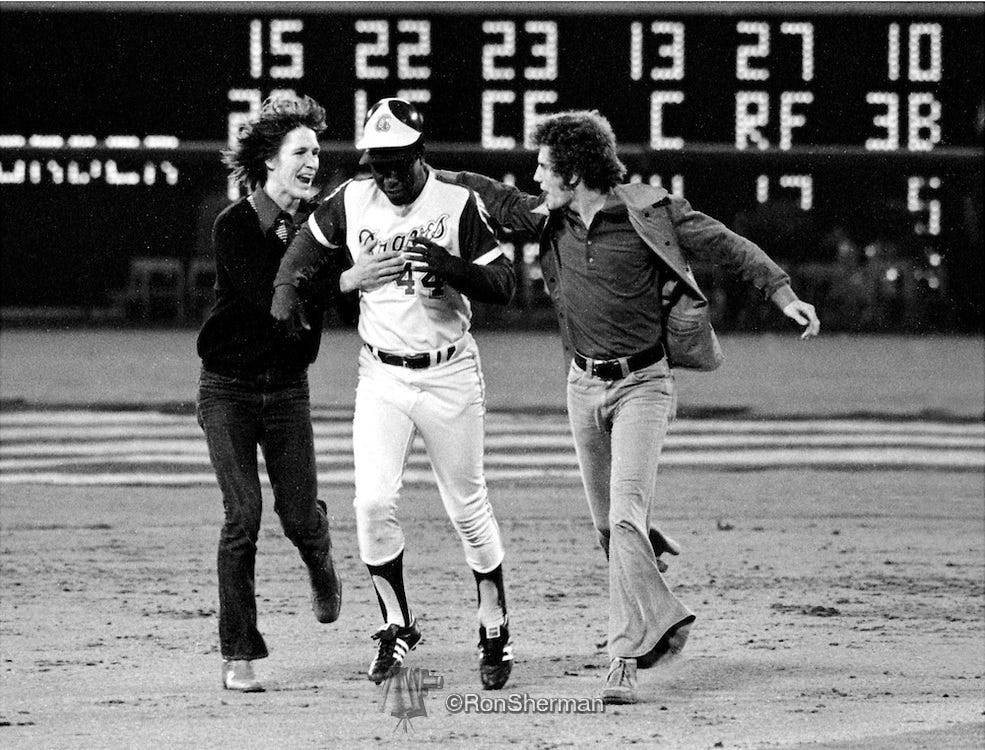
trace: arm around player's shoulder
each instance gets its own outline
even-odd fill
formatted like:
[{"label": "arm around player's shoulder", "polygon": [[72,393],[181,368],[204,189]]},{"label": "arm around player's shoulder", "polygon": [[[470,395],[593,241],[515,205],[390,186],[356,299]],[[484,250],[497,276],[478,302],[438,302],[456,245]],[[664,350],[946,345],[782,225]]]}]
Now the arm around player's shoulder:
[{"label": "arm around player's shoulder", "polygon": [[534,237],[538,236],[547,218],[546,213],[535,210],[543,203],[541,197],[523,192],[514,185],[508,184],[478,173],[466,171],[454,172],[436,169],[436,174],[444,181],[465,186],[476,195],[481,209],[489,218],[493,226],[497,231],[501,228],[514,232],[519,232]]}]

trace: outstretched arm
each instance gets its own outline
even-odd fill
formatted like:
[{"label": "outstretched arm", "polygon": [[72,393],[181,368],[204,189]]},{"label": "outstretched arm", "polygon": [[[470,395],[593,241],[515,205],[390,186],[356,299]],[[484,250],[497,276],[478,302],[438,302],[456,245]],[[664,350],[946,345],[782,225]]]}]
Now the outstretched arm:
[{"label": "outstretched arm", "polygon": [[800,338],[806,339],[818,336],[820,323],[813,305],[799,299],[791,287],[789,277],[758,245],[731,230],[720,222],[700,212],[693,210],[688,202],[681,198],[672,198],[669,209],[674,228],[682,248],[695,256],[704,257],[720,264],[727,270],[758,289],[768,298],[788,317],[805,327]]}]

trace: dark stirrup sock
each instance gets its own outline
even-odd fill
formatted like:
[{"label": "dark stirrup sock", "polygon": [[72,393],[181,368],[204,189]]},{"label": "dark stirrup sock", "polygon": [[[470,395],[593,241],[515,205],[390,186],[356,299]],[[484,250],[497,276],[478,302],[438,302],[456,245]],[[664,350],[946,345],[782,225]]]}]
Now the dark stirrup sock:
[{"label": "dark stirrup sock", "polygon": [[384,622],[388,624],[395,623],[405,627],[411,624],[412,620],[405,593],[402,567],[403,549],[393,560],[381,565],[366,565],[371,575]]}]

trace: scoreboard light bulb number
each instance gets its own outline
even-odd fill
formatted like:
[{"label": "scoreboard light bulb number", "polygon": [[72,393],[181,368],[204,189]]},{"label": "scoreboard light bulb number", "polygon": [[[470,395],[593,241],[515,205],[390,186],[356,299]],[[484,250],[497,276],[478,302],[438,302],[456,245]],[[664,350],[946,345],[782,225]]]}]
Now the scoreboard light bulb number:
[{"label": "scoreboard light bulb number", "polygon": [[[911,82],[940,82],[942,78],[943,45],[942,38],[943,31],[940,23],[913,23],[908,26],[907,43],[907,79]],[[888,26],[887,39],[888,56],[887,63],[887,74],[890,81],[898,81],[901,76],[901,28],[899,23],[893,23]]]},{"label": "scoreboard light bulb number", "polygon": [[[799,191],[799,208],[804,211],[811,211],[814,205],[813,178],[810,174],[785,174],[779,176],[777,181],[780,188]],[[771,198],[770,189],[771,181],[769,175],[759,175],[756,181],[756,198],[758,203],[767,203]]]},{"label": "scoreboard light bulb number", "polygon": [[277,58],[287,58],[288,62],[284,64],[271,65],[268,72],[269,77],[275,79],[300,79],[304,77],[304,47],[301,42],[284,40],[285,35],[302,33],[304,26],[302,19],[271,19],[268,23],[268,44],[265,52],[263,42],[263,20],[255,19],[250,22],[249,39],[249,66],[250,74],[253,79],[261,79],[264,73],[264,55]]},{"label": "scoreboard light bulb number", "polygon": [[[682,22],[654,21],[649,28],[654,37],[669,37],[669,42],[657,45],[657,56],[670,61],[669,65],[651,67],[649,77],[653,80],[683,80],[685,71],[685,26]],[[644,53],[644,43],[643,24],[634,21],[630,27],[630,79],[637,81],[643,79]]]},{"label": "scoreboard light bulb number", "polygon": [[940,235],[941,229],[942,209],[941,200],[937,197],[929,197],[925,194],[931,191],[937,192],[942,186],[942,180],[937,176],[926,177],[922,176],[909,176],[907,182],[907,209],[912,214],[926,214],[926,224],[922,223],[916,226],[916,234]]},{"label": "scoreboard light bulb number", "polygon": [[[542,59],[542,64],[523,67],[523,79],[530,81],[552,81],[558,78],[558,55],[559,39],[557,23],[553,21],[535,20],[527,20],[523,27],[525,34],[533,39],[529,47],[529,57]],[[514,80],[516,76],[516,67],[496,64],[498,59],[508,59],[514,62],[517,56],[517,39],[516,24],[512,21],[497,20],[482,22],[482,30],[485,35],[494,35],[500,37],[498,42],[484,44],[482,54],[482,75],[484,81]]]},{"label": "scoreboard light bulb number", "polygon": [[[391,27],[389,21],[380,19],[357,19],[354,26],[356,33],[362,35],[372,35],[374,41],[363,41],[356,44],[355,50],[354,68],[357,80],[386,80],[390,78],[391,70],[387,65],[373,62],[378,58],[389,58],[391,51]],[[425,20],[399,19],[395,23],[397,34],[403,36],[413,35],[413,41],[401,41],[396,46],[396,76],[398,80],[428,80],[431,76],[431,66],[417,63],[421,58],[428,59],[432,53],[431,40],[431,23]]]},{"label": "scoreboard light bulb number", "polygon": [[[739,44],[736,50],[736,80],[764,81],[770,78],[771,72],[768,68],[754,66],[754,60],[764,60],[771,56],[771,27],[769,23],[756,21],[739,21],[735,30],[741,35],[752,35],[756,37],[755,44]],[[814,72],[814,27],[811,22],[780,22],[780,35],[800,36],[800,80],[805,81],[812,81]]]}]

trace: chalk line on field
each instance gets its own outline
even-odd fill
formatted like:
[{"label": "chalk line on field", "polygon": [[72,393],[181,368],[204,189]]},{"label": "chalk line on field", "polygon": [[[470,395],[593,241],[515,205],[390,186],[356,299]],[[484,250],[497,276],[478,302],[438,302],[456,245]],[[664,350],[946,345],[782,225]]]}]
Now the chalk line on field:
[{"label": "chalk line on field", "polygon": [[[957,424],[925,420],[904,422],[889,420],[764,420],[680,419],[671,427],[661,458],[662,467],[737,470],[808,468],[835,470],[865,469],[985,471],[985,424]],[[215,482],[205,441],[195,417],[143,411],[15,411],[0,414],[0,484],[214,486]],[[577,461],[564,414],[536,415],[491,412],[486,416],[486,474],[488,481],[578,481]],[[319,482],[326,485],[352,485],[351,413],[340,412],[313,420]],[[434,483],[427,457],[419,440],[406,465],[405,484]]]}]

